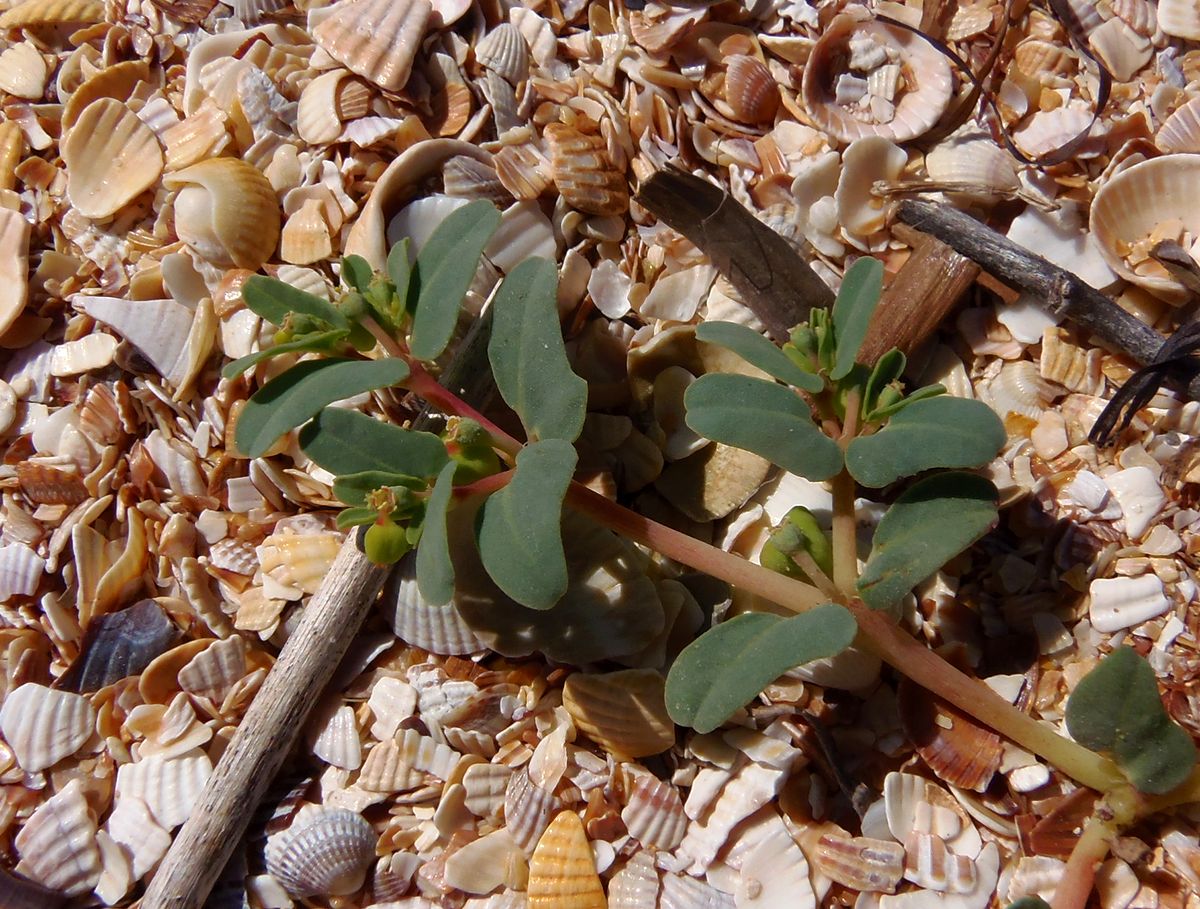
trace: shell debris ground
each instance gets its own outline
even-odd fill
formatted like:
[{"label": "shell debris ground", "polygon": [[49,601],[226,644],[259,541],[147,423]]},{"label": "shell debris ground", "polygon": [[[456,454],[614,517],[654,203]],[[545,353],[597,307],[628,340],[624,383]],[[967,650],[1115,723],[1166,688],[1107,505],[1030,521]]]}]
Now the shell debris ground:
[{"label": "shell debris ground", "polygon": [[[378,264],[399,235],[423,236],[467,199],[490,199],[504,214],[468,300],[481,305],[498,279],[531,254],[555,258],[573,365],[590,385],[580,463],[601,489],[666,522],[750,556],[793,503],[825,508],[829,492],[692,433],[682,418],[683,392],[701,374],[748,368],[694,337],[704,318],[763,325],[698,250],[631,200],[640,181],[669,163],[711,178],[800,248],[830,285],[863,253],[898,271],[910,252],[889,224],[892,198],[938,192],[1104,290],[1156,329],[1173,329],[1189,297],[1152,253],[1166,239],[1200,262],[1195,193],[1200,163],[1200,7],[1195,0],[1071,2],[1090,48],[1117,77],[1110,102],[1072,159],[1044,171],[1021,164],[996,141],[992,114],[975,114],[948,137],[927,144],[962,83],[930,44],[873,13],[919,26],[922,3],[768,0],[729,3],[415,0],[21,0],[0,5],[0,857],[1,886],[78,906],[127,905],[140,896],[340,545],[331,480],[289,438],[252,461],[231,446],[239,410],[277,363],[221,380],[220,367],[269,343],[273,330],[243,304],[240,287],[256,272],[333,300],[344,253]],[[332,692],[310,719],[298,756],[237,852],[228,891],[261,906],[644,909],[986,906],[1033,894],[1049,897],[1086,806],[1055,771],[860,658],[780,679],[723,730],[680,734],[663,711],[663,671],[712,606],[692,577],[591,525],[568,534],[573,583],[563,613],[574,634],[522,611],[468,571],[452,604],[422,601],[409,562],[393,578]],[[1086,436],[1105,401],[1134,366],[1022,299],[1013,304],[981,289],[910,364],[912,378],[986,401],[1004,416],[1009,444],[989,468],[1007,503],[1002,529],[918,590],[913,629],[1044,722],[1060,723],[1068,690],[1118,640],[1148,655],[1176,720],[1200,731],[1197,565],[1200,407],[1167,388],[1142,409],[1116,448],[1096,449]],[[1097,88],[1093,68],[1041,4],[1019,4],[997,66],[996,108],[1024,154],[1052,152],[1089,125]],[[1102,909],[1195,906],[1200,889],[1194,815],[1130,835],[1097,878]],[[949,16],[944,38],[964,60],[983,60],[1005,13],[999,0],[971,0]],[[860,820],[820,759],[805,714],[817,718],[872,798]],[[399,420],[413,415],[391,398],[365,396],[346,405]]]}]

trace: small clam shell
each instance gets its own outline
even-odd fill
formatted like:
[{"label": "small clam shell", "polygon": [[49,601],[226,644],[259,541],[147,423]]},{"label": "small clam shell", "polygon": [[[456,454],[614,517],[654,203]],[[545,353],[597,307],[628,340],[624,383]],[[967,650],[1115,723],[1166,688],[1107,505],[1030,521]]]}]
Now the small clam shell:
[{"label": "small clam shell", "polygon": [[310,144],[326,144],[336,141],[342,130],[342,121],[337,109],[336,102],[339,85],[351,75],[346,69],[335,69],[322,74],[308,83],[302,91],[297,108],[297,132],[304,141]]},{"label": "small clam shell", "polygon": [[30,235],[30,224],[19,212],[0,207],[0,334],[4,333],[23,312],[27,300],[28,288],[28,254]]},{"label": "small clam shell", "polygon": [[46,769],[80,749],[95,730],[96,715],[88,699],[70,692],[55,690],[33,683],[26,683],[9,693],[0,707],[0,730],[22,769],[31,773]]},{"label": "small clam shell", "polygon": [[313,808],[303,810],[286,830],[269,838],[266,851],[267,870],[294,896],[343,895],[359,890],[374,859],[377,837],[370,824],[358,813],[342,808]]},{"label": "small clam shell", "polygon": [[360,772],[357,785],[361,788],[370,792],[391,793],[405,791],[415,788],[424,782],[425,776],[403,759],[400,746],[397,742],[388,740],[380,743],[370,750]]},{"label": "small clam shell", "polygon": [[1190,100],[1176,109],[1162,124],[1155,136],[1155,144],[1162,151],[1168,153],[1200,153],[1200,96]]},{"label": "small clam shell", "polygon": [[[1158,25],[1166,35],[1200,41],[1200,8],[1194,0],[1160,0],[1157,10]],[[4,20],[0,18],[0,26]]]},{"label": "small clam shell", "polygon": [[562,811],[554,819],[539,840],[530,860],[527,892],[529,909],[606,909],[606,901],[582,821],[574,811]]},{"label": "small clam shell", "polygon": [[98,0],[26,0],[0,14],[0,29],[6,30],[47,25],[57,25],[71,23],[96,23],[104,21],[104,4]]},{"label": "small clam shell", "polygon": [[854,838],[825,834],[818,840],[813,853],[814,864],[820,873],[845,886],[861,891],[894,893],[904,873],[905,851],[901,845],[893,841],[859,837]]},{"label": "small clam shell", "polygon": [[103,219],[109,217],[157,182],[163,168],[163,153],[154,134],[125,104],[111,98],[100,98],[88,105],[62,142],[62,156],[67,168],[68,183],[67,192],[73,206],[88,218]]},{"label": "small clam shell", "polygon": [[40,805],[28,819],[13,841],[20,859],[15,870],[36,883],[69,896],[79,896],[91,890],[98,880],[102,869],[100,854],[95,841],[96,830],[81,783],[77,778],[70,781],[61,791]]},{"label": "small clam shell", "polygon": [[781,102],[780,88],[764,63],[755,57],[743,54],[734,54],[725,59],[726,70],[724,85],[724,97],[735,119],[743,123],[756,124],[767,124],[772,122]]},{"label": "small clam shell", "polygon": [[224,640],[217,641],[196,655],[179,670],[177,677],[180,689],[196,696],[206,698],[219,706],[233,686],[247,674],[245,641],[236,635]]},{"label": "small clam shell", "polygon": [[480,65],[496,73],[515,86],[527,79],[529,70],[529,47],[520,30],[513,23],[505,22],[495,27],[478,42],[475,48],[476,59]]},{"label": "small clam shell", "polygon": [[902,680],[899,692],[901,718],[905,731],[921,756],[938,777],[960,788],[981,792],[985,790],[999,766],[1002,755],[1002,746],[998,735],[983,727],[955,708],[934,697],[922,688],[906,680]]},{"label": "small clam shell", "polygon": [[506,827],[527,854],[531,853],[556,812],[562,808],[562,802],[553,794],[533,784],[526,769],[520,769],[510,777],[505,791],[504,808]]},{"label": "small clam shell", "polygon": [[639,851],[626,864],[609,879],[607,896],[609,909],[657,909],[658,902],[659,880],[652,855],[649,851]]},{"label": "small clam shell", "polygon": [[[1200,177],[1200,154],[1173,154],[1135,164],[1109,179],[1097,192],[1091,210],[1091,230],[1105,260],[1118,274],[1170,302],[1181,297],[1181,287],[1163,268],[1151,259],[1131,266],[1130,256],[1144,246],[1152,246],[1152,239],[1165,223],[1178,223],[1186,234],[1194,239],[1200,236],[1200,209],[1190,203],[1191,189]],[[1142,254],[1143,258],[1150,252],[1147,248]]]},{"label": "small clam shell", "polygon": [[1020,186],[1013,157],[988,139],[978,138],[960,140],[951,139],[939,144],[928,152],[925,159],[926,168],[930,179],[941,182],[966,184],[972,188],[970,198],[988,198],[995,192],[1016,191]]},{"label": "small clam shell", "polygon": [[187,819],[212,771],[212,763],[207,754],[197,748],[169,757],[153,755],[135,763],[121,765],[117,772],[115,794],[118,804],[123,797],[133,797],[143,801],[163,828],[171,830],[180,825]]},{"label": "small clam shell", "polygon": [[399,91],[408,80],[414,58],[433,11],[429,0],[341,0],[330,14],[314,27],[312,33],[316,43],[332,57],[354,72],[388,91]]},{"label": "small clam shell", "polygon": [[35,593],[46,568],[46,561],[31,548],[18,541],[5,545],[0,545],[0,599],[6,600],[14,595],[31,596]]},{"label": "small clam shell", "polygon": [[555,183],[567,204],[580,211],[598,215],[622,214],[628,209],[629,197],[624,173],[614,167],[605,149],[604,140],[599,136],[587,135],[565,124],[553,123],[545,127],[544,138],[548,145]]},{"label": "small clam shell", "polygon": [[313,745],[313,753],[322,760],[336,767],[348,770],[358,769],[362,763],[361,741],[355,719],[354,709],[349,705],[342,705],[329,716],[320,728]]},{"label": "small clam shell", "polygon": [[673,851],[682,840],[687,828],[688,821],[678,790],[670,782],[657,779],[650,774],[639,774],[633,784],[621,816],[630,834],[646,847],[666,851]]},{"label": "small clam shell", "polygon": [[32,100],[40,100],[45,90],[48,71],[45,61],[31,42],[26,41],[13,45],[0,54],[0,90],[16,97]]},{"label": "small clam shell", "polygon": [[[813,47],[804,71],[801,94],[805,105],[816,126],[845,144],[867,135],[879,135],[897,142],[904,142],[924,134],[936,123],[949,104],[954,84],[948,62],[920,37],[877,21],[863,21],[853,15],[843,14],[833,20]],[[878,45],[892,48],[901,63],[901,75],[908,89],[893,102],[890,120],[878,119],[872,106],[862,109],[837,103],[837,82],[846,71],[846,62],[852,39],[867,39]]]},{"label": "small clam shell", "polygon": [[575,673],[568,678],[563,688],[563,703],[580,730],[623,760],[658,754],[675,743],[674,725],[666,711],[664,692],[665,679],[653,669],[631,669],[602,674]]},{"label": "small clam shell", "polygon": [[280,212],[273,188],[265,176],[256,168],[240,159],[215,157],[163,177],[166,188],[180,190],[175,200],[175,224],[178,237],[200,256],[217,265],[257,270],[274,252],[280,234]]}]

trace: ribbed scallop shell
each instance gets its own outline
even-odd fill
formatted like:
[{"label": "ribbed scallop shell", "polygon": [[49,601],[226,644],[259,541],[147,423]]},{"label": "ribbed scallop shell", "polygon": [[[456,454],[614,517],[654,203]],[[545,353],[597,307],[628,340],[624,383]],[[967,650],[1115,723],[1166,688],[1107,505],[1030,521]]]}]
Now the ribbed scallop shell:
[{"label": "ribbed scallop shell", "polygon": [[1066,330],[1056,327],[1044,329],[1039,364],[1039,374],[1045,379],[1084,394],[1098,396],[1104,391],[1105,379],[1102,369],[1103,351],[1094,347],[1082,347],[1070,342]]},{"label": "ribbed scallop shell", "polygon": [[428,0],[341,0],[330,14],[312,29],[313,38],[329,55],[349,69],[388,91],[399,91],[408,80],[413,61],[432,13],[432,7]]},{"label": "ribbed scallop shell", "polygon": [[498,816],[504,805],[506,789],[513,774],[512,769],[502,764],[487,763],[472,765],[465,770],[462,782],[465,792],[465,805],[470,812],[479,818],[493,818]]},{"label": "ribbed scallop shell", "polygon": [[531,853],[556,812],[563,807],[561,802],[554,794],[535,786],[524,768],[513,773],[505,790],[504,809],[506,827],[527,854]]},{"label": "ribbed scallop shell", "polygon": [[969,193],[973,197],[988,197],[994,192],[1016,191],[1020,186],[1013,157],[988,139],[974,138],[961,141],[951,139],[939,144],[928,152],[925,158],[926,169],[930,179],[939,182],[967,184],[978,189]]},{"label": "ribbed scallop shell", "polygon": [[486,649],[486,644],[462,618],[453,602],[442,606],[432,606],[421,597],[415,578],[415,560],[410,557],[402,561],[390,578],[381,597],[381,607],[391,623],[397,637],[409,644],[439,655],[465,655]]},{"label": "ribbed scallop shell", "polygon": [[905,731],[921,756],[938,777],[960,788],[983,792],[999,766],[1002,754],[1002,745],[998,735],[975,722],[955,708],[937,699],[922,688],[904,679],[899,688],[900,715]]},{"label": "ribbed scallop shell", "polygon": [[209,700],[219,706],[234,685],[247,674],[245,641],[237,635],[217,641],[195,656],[179,670],[177,677],[181,690]]},{"label": "ribbed scallop shell", "polygon": [[157,182],[163,168],[163,154],[154,133],[124,104],[112,98],[100,98],[85,108],[62,142],[61,151],[68,177],[67,194],[73,206],[86,217],[101,219],[109,217]]},{"label": "ribbed scallop shell", "polygon": [[772,122],[781,102],[780,89],[768,68],[756,57],[743,54],[734,54],[725,59],[724,97],[736,120],[751,124],[766,124]]},{"label": "ribbed scallop shell", "polygon": [[1068,76],[1077,71],[1079,64],[1079,57],[1068,45],[1034,37],[1022,41],[1013,49],[1013,62],[1016,67],[1030,77],[1041,78],[1048,76]]},{"label": "ribbed scallop shell", "polygon": [[[801,94],[805,105],[816,126],[845,144],[867,135],[879,135],[897,142],[904,142],[922,135],[936,123],[949,104],[954,84],[949,64],[939,53],[918,36],[875,21],[861,21],[850,15],[841,15],[833,20],[814,46],[804,71]],[[858,117],[835,101],[835,84],[840,73],[834,69],[844,59],[851,35],[866,35],[897,48],[901,56],[903,76],[908,88],[895,107],[894,118],[888,123],[874,123]]]},{"label": "ribbed scallop shell", "polygon": [[1182,287],[1159,268],[1148,274],[1139,274],[1126,262],[1125,255],[1131,245],[1147,240],[1160,224],[1178,221],[1192,238],[1200,237],[1200,206],[1193,204],[1194,189],[1200,179],[1200,154],[1176,154],[1153,159],[1132,166],[1109,179],[1097,192],[1091,208],[1091,230],[1105,260],[1121,276],[1172,302],[1181,295]]},{"label": "ribbed scallop shell", "polygon": [[84,82],[72,93],[63,110],[62,119],[62,126],[65,131],[73,126],[86,108],[95,101],[101,98],[111,98],[123,103],[127,100],[139,82],[148,79],[148,64],[140,59],[119,62],[98,71]]},{"label": "ribbed scallop shell", "polygon": [[303,810],[285,831],[269,838],[266,853],[267,870],[295,897],[350,894],[360,888],[375,857],[376,833],[361,815],[347,809],[314,807]]},{"label": "ribbed scallop shell", "polygon": [[513,23],[505,22],[498,25],[484,36],[475,47],[475,56],[479,64],[503,77],[506,81],[515,86],[527,78],[529,70],[529,51],[528,44],[518,28]]},{"label": "ribbed scallop shell", "polygon": [[637,775],[620,816],[631,835],[645,847],[666,851],[674,850],[682,840],[687,829],[688,821],[679,792],[669,781],[660,780],[648,773]]},{"label": "ribbed scallop shell", "polygon": [[572,811],[562,811],[554,819],[539,840],[530,860],[527,892],[529,909],[607,909],[604,892],[597,874],[591,848],[579,816]]},{"label": "ribbed scallop shell", "polygon": [[[667,873],[663,875],[658,909],[734,909],[736,904],[733,896],[717,889],[710,884],[691,876]],[[797,902],[795,909],[811,909],[802,903]]]},{"label": "ribbed scallop shell", "polygon": [[[17,464],[17,475],[20,491],[29,502],[36,504],[55,504],[74,505],[88,498],[88,493],[81,477],[76,473],[59,469],[38,461],[25,461]],[[91,335],[90,337],[112,337],[101,335]],[[59,375],[52,369],[52,375]],[[62,349],[60,345],[55,354]]]},{"label": "ribbed scallop shell", "polygon": [[297,132],[304,141],[310,144],[326,144],[336,141],[342,130],[342,123],[336,105],[337,92],[341,83],[352,75],[346,69],[335,69],[322,74],[308,83],[302,91],[297,108]]},{"label": "ribbed scallop shell", "polygon": [[1053,389],[1040,375],[1036,364],[1031,361],[1019,361],[1005,364],[995,378],[979,389],[980,395],[1003,420],[1010,413],[1015,413],[1036,420],[1053,396]]},{"label": "ribbed scallop shell", "polygon": [[99,878],[102,868],[100,854],[95,841],[96,831],[80,781],[72,780],[59,792],[40,805],[28,819],[13,841],[20,859],[15,868],[16,872],[46,887],[70,896],[79,896],[91,890]]},{"label": "ribbed scallop shell", "polygon": [[1164,121],[1155,136],[1155,144],[1162,151],[1168,153],[1193,153],[1200,152],[1200,96],[1180,106]]},{"label": "ribbed scallop shell", "polygon": [[444,192],[448,195],[471,199],[480,198],[487,199],[500,206],[508,206],[512,201],[512,196],[500,180],[495,168],[476,159],[463,156],[456,156],[449,159],[443,167],[443,182]]},{"label": "ribbed scallop shell", "polygon": [[5,30],[44,25],[56,25],[70,23],[96,23],[104,21],[104,5],[98,0],[25,0],[0,15],[0,28]]},{"label": "ribbed scallop shell", "polygon": [[599,136],[586,135],[566,124],[553,123],[546,126],[544,137],[548,146],[555,182],[565,202],[580,211],[598,215],[622,214],[628,209],[629,197],[624,173],[614,167],[605,149],[604,140]]},{"label": "ribbed scallop shell", "polygon": [[276,533],[267,537],[257,549],[262,570],[284,585],[296,588],[307,594],[314,594],[333,563],[341,546],[341,541],[337,534],[330,533]]},{"label": "ribbed scallop shell", "polygon": [[0,707],[0,730],[22,769],[31,773],[46,769],[79,750],[95,730],[96,715],[89,700],[77,694],[51,689],[35,683],[25,683],[8,694]]},{"label": "ribbed scallop shell", "polygon": [[196,253],[216,265],[241,267],[256,270],[271,257],[278,242],[280,230],[280,212],[273,188],[265,176],[250,164],[235,158],[217,158],[203,161],[164,177],[163,182],[168,189],[180,189],[175,201],[175,225],[178,236]]},{"label": "ribbed scallop shell", "polygon": [[362,748],[353,707],[347,704],[335,710],[322,727],[317,735],[313,745],[313,753],[322,760],[336,767],[348,770],[358,769],[362,763]]},{"label": "ribbed scallop shell", "polygon": [[134,763],[120,765],[117,772],[115,796],[118,801],[124,797],[134,797],[143,801],[161,826],[170,830],[182,824],[189,815],[212,771],[212,763],[207,754],[197,748],[179,755],[168,757],[153,756]]},{"label": "ribbed scallop shell", "polygon": [[379,743],[369,751],[358,778],[357,784],[360,788],[372,792],[394,793],[415,788],[425,780],[424,774],[411,766],[403,757],[400,746],[397,742],[389,740]]},{"label": "ribbed scallop shell", "polygon": [[537,199],[552,181],[551,165],[532,143],[510,145],[500,148],[493,157],[493,168],[497,181],[504,193],[500,204],[508,204],[508,199],[530,200]]},{"label": "ribbed scallop shell", "polygon": [[672,746],[675,740],[674,725],[666,711],[664,689],[665,681],[659,673],[646,669],[632,669],[602,674],[575,673],[567,679],[563,689],[563,703],[580,730],[623,760],[658,754]]},{"label": "ribbed scallop shell", "polygon": [[812,855],[815,867],[822,874],[843,885],[860,891],[893,893],[903,876],[905,859],[905,850],[898,842],[862,837],[852,838],[825,833],[818,841]]},{"label": "ribbed scallop shell", "polygon": [[56,683],[60,690],[89,693],[140,672],[179,638],[180,632],[154,600],[144,600],[119,612],[99,616],[88,624],[78,656]]},{"label": "ribbed scallop shell", "polygon": [[28,252],[31,228],[29,222],[17,211],[0,208],[0,334],[6,331],[24,310],[28,294]]},{"label": "ribbed scallop shell", "polygon": [[[1159,0],[1157,11],[1158,25],[1166,35],[1200,41],[1200,5],[1194,0]],[[0,17],[0,25],[4,24]]]},{"label": "ribbed scallop shell", "polygon": [[0,89],[12,96],[29,100],[40,100],[45,92],[47,77],[49,72],[45,61],[31,42],[22,42],[13,45],[0,54]]},{"label": "ribbed scallop shell", "polygon": [[656,909],[658,903],[659,879],[652,855],[649,851],[642,851],[637,853],[618,871],[609,879],[607,897],[609,909]]}]

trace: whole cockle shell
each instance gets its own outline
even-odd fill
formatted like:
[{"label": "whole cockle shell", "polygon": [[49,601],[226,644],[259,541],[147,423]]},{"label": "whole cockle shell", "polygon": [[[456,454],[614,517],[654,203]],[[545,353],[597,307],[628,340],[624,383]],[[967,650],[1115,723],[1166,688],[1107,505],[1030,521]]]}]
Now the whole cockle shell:
[{"label": "whole cockle shell", "polygon": [[91,890],[99,878],[102,869],[100,855],[95,841],[96,829],[79,779],[73,779],[59,792],[40,805],[28,819],[13,841],[20,859],[15,870],[37,883],[70,896],[78,896]]},{"label": "whole cockle shell", "polygon": [[529,76],[529,47],[520,30],[513,23],[505,22],[498,25],[479,40],[475,47],[476,60],[482,66],[496,73],[515,87]]},{"label": "whole cockle shell", "polygon": [[163,154],[154,133],[124,104],[112,98],[100,98],[87,107],[62,141],[61,150],[68,176],[67,194],[74,208],[89,218],[98,219],[108,218],[156,183],[163,168]]},{"label": "whole cockle shell", "polygon": [[266,850],[267,870],[294,896],[341,895],[354,892],[361,886],[374,859],[377,837],[370,824],[358,813],[342,808],[327,808],[312,806],[301,811],[286,830],[269,838]]},{"label": "whole cockle shell", "polygon": [[1190,100],[1176,109],[1162,124],[1155,135],[1155,145],[1165,153],[1200,153],[1200,96]]},{"label": "whole cockle shell", "polygon": [[675,741],[674,724],[667,713],[665,702],[665,679],[657,671],[646,669],[631,669],[603,674],[575,673],[567,679],[562,692],[563,704],[571,715],[580,731],[609,750],[619,760],[628,760],[660,753],[671,747]]},{"label": "whole cockle shell", "polygon": [[539,840],[530,862],[527,894],[529,909],[606,909],[606,901],[582,821],[574,811],[562,811],[554,819]]},{"label": "whole cockle shell", "polygon": [[551,123],[545,128],[544,137],[548,146],[556,186],[565,201],[577,210],[598,215],[611,215],[622,214],[628,210],[629,196],[624,174],[614,166],[605,148],[604,140],[599,135],[587,135],[572,127],[562,123]]},{"label": "whole cockle shell", "polygon": [[30,224],[19,211],[0,208],[0,335],[6,331],[24,310],[28,294],[28,253],[30,237]]},{"label": "whole cockle shell", "polygon": [[1140,285],[1167,302],[1178,303],[1187,298],[1181,285],[1158,263],[1148,256],[1157,239],[1180,239],[1183,233],[1193,240],[1200,236],[1200,208],[1191,202],[1192,189],[1200,177],[1200,154],[1172,154],[1135,164],[1112,177],[1097,191],[1091,209],[1091,230],[1105,260],[1121,277]]},{"label": "whole cockle shell", "polygon": [[682,840],[687,828],[688,821],[678,789],[668,781],[660,780],[648,773],[639,773],[634,780],[621,816],[630,834],[646,847],[666,851],[674,850]]},{"label": "whole cockle shell", "polygon": [[[801,95],[808,111],[817,127],[845,144],[867,135],[879,135],[897,142],[904,142],[924,134],[936,123],[948,106],[955,83],[948,62],[937,51],[918,36],[877,21],[864,20],[857,15],[841,14],[830,23],[814,46],[804,70]],[[839,77],[847,73],[845,61],[851,58],[848,49],[853,41],[864,40],[890,49],[898,58],[905,91],[890,102],[891,119],[884,121],[869,113],[873,107],[862,110],[837,103]]]},{"label": "whole cockle shell", "polygon": [[203,161],[164,177],[163,184],[170,189],[180,189],[174,204],[176,231],[180,239],[199,255],[217,266],[237,266],[255,271],[274,253],[280,234],[280,210],[271,184],[259,170],[238,158],[215,158]]},{"label": "whole cockle shell", "polygon": [[408,81],[413,61],[433,11],[429,0],[341,0],[327,17],[321,20],[312,30],[313,38],[326,53],[349,69],[388,91],[400,91]]},{"label": "whole cockle shell", "polygon": [[756,124],[768,124],[772,122],[779,107],[781,98],[779,86],[765,64],[755,57],[744,54],[734,54],[725,59],[724,97],[735,119],[743,123]]},{"label": "whole cockle shell", "polygon": [[0,709],[0,730],[22,769],[31,773],[49,768],[62,759],[77,752],[94,732],[96,715],[88,698],[65,691],[59,691],[31,682],[20,686],[6,696]]}]

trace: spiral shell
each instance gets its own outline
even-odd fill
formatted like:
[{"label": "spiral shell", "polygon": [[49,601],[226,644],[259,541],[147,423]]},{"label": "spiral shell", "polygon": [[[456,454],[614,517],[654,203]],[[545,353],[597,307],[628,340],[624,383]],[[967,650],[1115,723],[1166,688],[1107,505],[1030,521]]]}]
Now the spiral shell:
[{"label": "spiral shell", "polygon": [[563,687],[563,703],[580,730],[623,760],[658,754],[672,746],[675,740],[674,725],[667,713],[664,692],[665,681],[659,673],[648,669],[632,669],[602,674],[576,673],[569,677]]},{"label": "spiral shell", "polygon": [[109,217],[157,182],[163,168],[163,156],[155,135],[125,104],[112,98],[100,98],[84,109],[62,143],[62,157],[67,168],[67,195],[76,209],[89,218],[102,219]]},{"label": "spiral shell", "polygon": [[77,694],[54,690],[35,683],[25,683],[6,696],[0,709],[0,731],[13,751],[21,768],[30,773],[44,770],[79,750],[94,731],[96,715],[89,700]]},{"label": "spiral shell", "polygon": [[546,127],[544,137],[548,145],[555,183],[565,202],[580,211],[598,215],[622,214],[628,209],[629,197],[624,174],[613,165],[604,147],[604,141],[600,136],[588,135],[562,123],[552,123]]},{"label": "spiral shell", "polygon": [[180,190],[175,200],[175,223],[178,237],[200,256],[217,265],[257,270],[274,253],[280,234],[280,212],[273,188],[265,176],[250,164],[235,158],[216,158],[203,161],[164,177],[164,186]]},{"label": "spiral shell", "polygon": [[735,119],[747,124],[764,124],[772,122],[781,102],[780,88],[767,68],[757,57],[736,53],[727,58],[724,86],[724,97]]},{"label": "spiral shell", "polygon": [[606,909],[605,897],[595,866],[590,846],[581,819],[572,811],[562,811],[554,819],[539,840],[529,864],[528,897],[528,909]]},{"label": "spiral shell", "polygon": [[310,807],[303,810],[286,830],[269,838],[266,853],[267,870],[294,896],[341,895],[354,892],[361,886],[374,859],[377,838],[370,825],[360,814],[343,808]]},{"label": "spiral shell", "polygon": [[429,0],[342,0],[333,7],[333,12],[313,28],[313,38],[329,55],[352,71],[388,91],[399,91],[408,80],[414,58],[433,11]]}]

